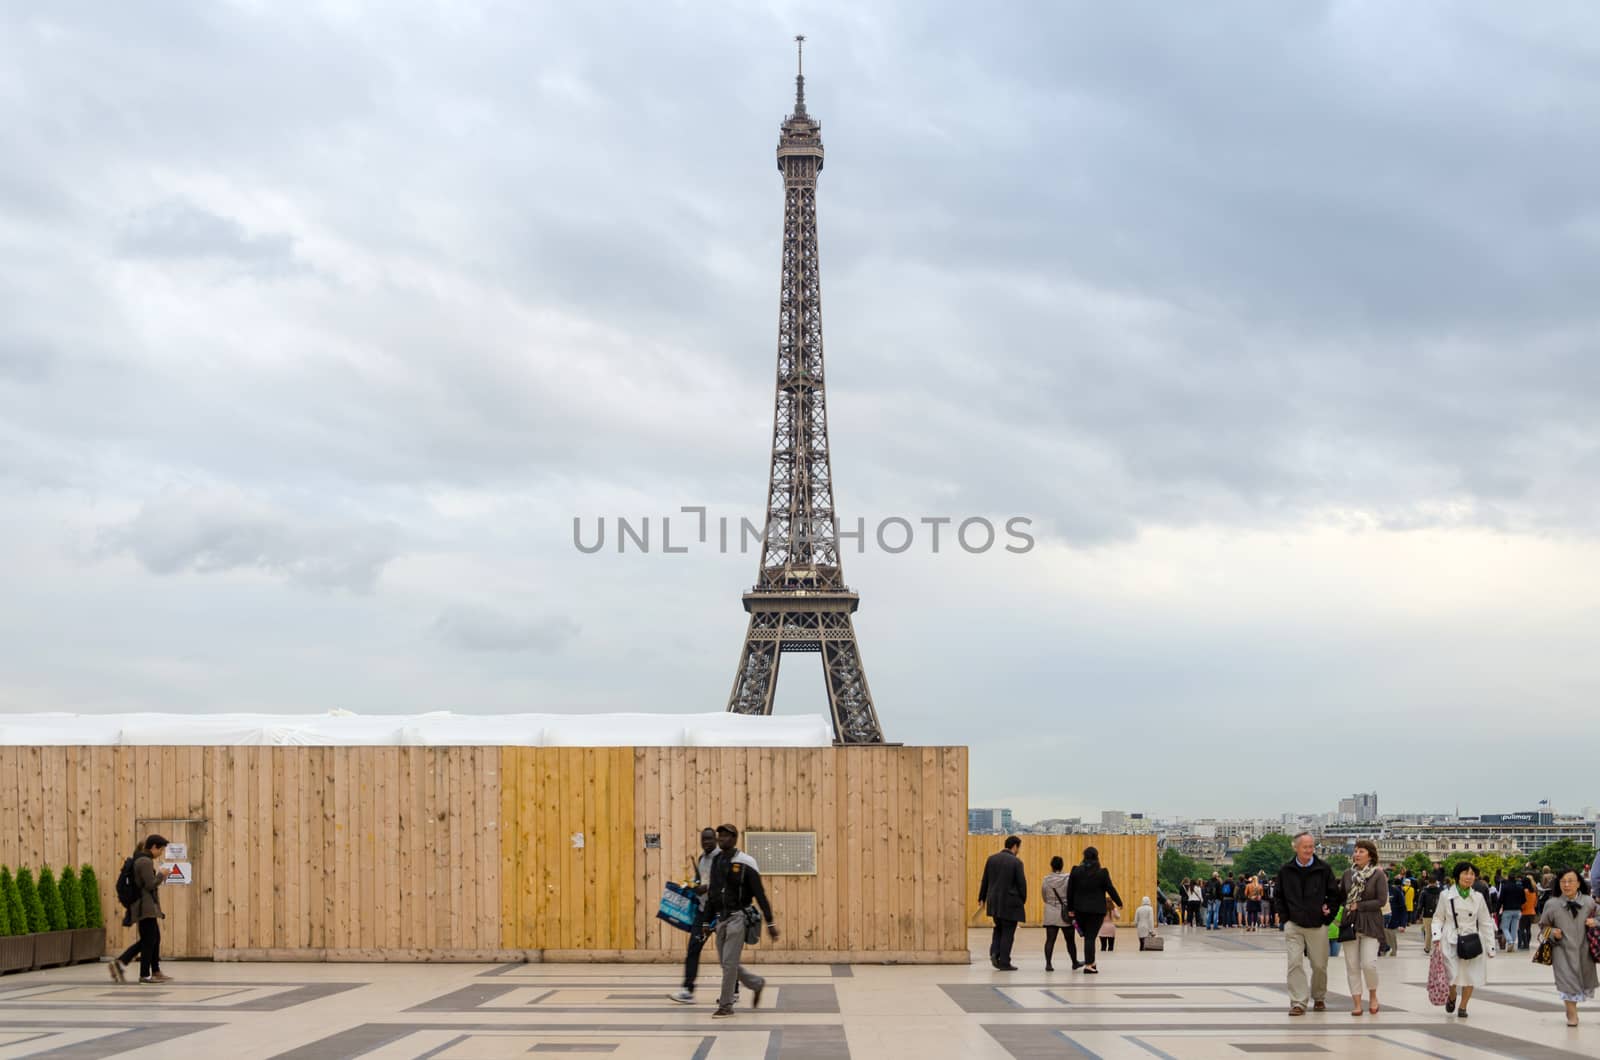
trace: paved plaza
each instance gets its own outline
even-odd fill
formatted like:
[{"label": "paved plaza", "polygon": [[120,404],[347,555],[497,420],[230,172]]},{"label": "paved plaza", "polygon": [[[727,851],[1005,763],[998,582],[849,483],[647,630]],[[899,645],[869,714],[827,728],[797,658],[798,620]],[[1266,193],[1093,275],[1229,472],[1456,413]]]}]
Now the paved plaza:
[{"label": "paved plaza", "polygon": [[1526,952],[1500,956],[1465,1022],[1427,1005],[1424,989],[1425,963],[1415,931],[1407,933],[1400,958],[1381,961],[1383,1013],[1358,1019],[1349,1016],[1341,962],[1334,960],[1328,1012],[1289,1019],[1279,933],[1168,931],[1166,952],[1141,954],[1126,929],[1098,978],[1042,970],[1042,931],[1025,928],[1018,936],[1016,973],[995,972],[983,957],[986,932],[970,933],[976,961],[969,966],[759,966],[771,983],[760,1011],[742,1007],[733,1020],[711,1020],[715,966],[704,967],[697,1006],[681,1007],[665,999],[677,978],[676,966],[644,964],[389,965],[171,962],[169,986],[114,985],[102,966],[84,966],[0,978],[0,1057],[329,1058],[484,1060],[517,1057],[608,1057],[617,1060],[780,1060],[900,1057],[943,1058],[1103,1057],[1107,1058],[1292,1057],[1555,1057],[1600,1055],[1600,1007],[1590,1007],[1579,1030],[1566,1029],[1547,969],[1532,965]]}]

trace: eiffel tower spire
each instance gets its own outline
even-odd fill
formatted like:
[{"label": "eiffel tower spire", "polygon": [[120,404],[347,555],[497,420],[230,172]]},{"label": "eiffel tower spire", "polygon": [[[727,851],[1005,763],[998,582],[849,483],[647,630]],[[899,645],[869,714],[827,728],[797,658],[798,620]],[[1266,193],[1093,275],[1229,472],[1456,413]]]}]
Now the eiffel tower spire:
[{"label": "eiffel tower spire", "polygon": [[[781,123],[776,159],[785,187],[774,426],[765,529],[756,585],[742,599],[751,618],[727,709],[740,714],[771,714],[781,653],[821,653],[837,743],[883,743],[883,737],[863,670],[852,618],[860,598],[844,584],[839,554],[826,415],[816,203],[817,178],[824,165],[820,125],[805,109],[803,64],[797,73],[795,111]],[[797,60],[803,63],[803,36],[797,37]]]}]

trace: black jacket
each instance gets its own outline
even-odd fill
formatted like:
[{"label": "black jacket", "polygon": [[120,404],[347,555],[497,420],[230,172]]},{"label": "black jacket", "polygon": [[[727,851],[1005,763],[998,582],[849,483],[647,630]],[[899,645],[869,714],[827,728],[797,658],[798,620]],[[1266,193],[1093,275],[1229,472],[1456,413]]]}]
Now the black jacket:
[{"label": "black jacket", "polygon": [[977,901],[985,903],[987,915],[996,920],[1024,921],[1026,898],[1028,893],[1024,867],[1021,858],[1005,850],[991,856],[986,860]]},{"label": "black jacket", "polygon": [[1421,915],[1426,918],[1434,916],[1442,893],[1442,889],[1437,882],[1430,882],[1423,890],[1421,896]]},{"label": "black jacket", "polygon": [[1330,925],[1337,909],[1343,904],[1342,889],[1330,866],[1320,858],[1314,856],[1312,862],[1303,869],[1293,857],[1280,868],[1277,878],[1278,882],[1277,910],[1289,921],[1307,929]]},{"label": "black jacket", "polygon": [[1203,887],[1203,897],[1207,902],[1214,901],[1220,901],[1222,896],[1221,891],[1221,884],[1219,880],[1211,879],[1206,881]]},{"label": "black jacket", "polygon": [[1124,905],[1113,884],[1108,870],[1097,863],[1093,865],[1080,864],[1073,867],[1068,876],[1067,893],[1067,907],[1074,913],[1105,915],[1108,911],[1107,896],[1118,906]]},{"label": "black jacket", "polygon": [[702,920],[708,919],[713,915],[727,915],[745,910],[753,901],[758,906],[767,924],[773,923],[773,913],[754,860],[741,851],[719,852],[712,862],[706,897],[702,912]]}]

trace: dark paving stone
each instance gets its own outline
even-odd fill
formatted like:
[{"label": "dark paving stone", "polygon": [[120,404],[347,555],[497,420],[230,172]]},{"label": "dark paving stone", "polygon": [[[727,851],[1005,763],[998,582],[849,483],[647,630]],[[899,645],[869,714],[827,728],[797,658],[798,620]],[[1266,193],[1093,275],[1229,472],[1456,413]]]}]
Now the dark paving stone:
[{"label": "dark paving stone", "polygon": [[[221,993],[220,998],[251,989],[291,987],[265,996],[230,1004],[196,1002],[182,1003],[163,1001],[163,991],[157,988],[131,986],[121,990],[106,992],[106,997],[118,1000],[127,1009],[156,1009],[163,1011],[241,1012],[246,1011],[279,1011],[368,985],[364,983],[329,983],[243,982],[203,980],[179,985],[203,990],[228,987],[242,988]],[[77,1001],[51,1002],[47,996],[9,999],[6,995],[38,985],[25,983],[8,989],[0,987],[0,1012],[54,1010],[84,1007],[84,1003]],[[86,985],[77,982],[55,984],[71,988]]]},{"label": "dark paving stone", "polygon": [[[449,1046],[470,1038],[475,1031],[541,1035],[574,1035],[625,1031],[630,1038],[651,1034],[675,1038],[700,1035],[701,1041],[696,1057],[708,1056],[715,1041],[722,1037],[760,1035],[769,1041],[765,1053],[767,1060],[851,1060],[843,1027],[818,1025],[719,1025],[714,1032],[702,1033],[675,1025],[553,1024],[484,1024],[437,1023],[391,1024],[364,1024],[277,1055],[273,1060],[346,1060],[364,1055],[422,1030],[451,1030],[460,1035]],[[599,1051],[552,1043],[548,1048],[534,1047],[531,1051]],[[594,1046],[614,1046],[601,1040]]]},{"label": "dark paving stone", "polygon": [[[1366,1036],[1376,1040],[1397,1032],[1420,1032],[1439,1043],[1439,1056],[1459,1055],[1459,1047],[1481,1050],[1517,1060],[1570,1060],[1575,1057],[1593,1058],[1593,1051],[1565,1050],[1537,1044],[1480,1028],[1441,1022],[1386,1023],[1381,1031],[1367,1031]],[[1094,1057],[1098,1056],[1074,1039],[1072,1035],[1089,1033],[1085,1028],[1031,1024],[988,1024],[982,1024],[984,1030],[1016,1059],[1027,1060],[1048,1057]],[[1191,1031],[1212,1032],[1260,1033],[1261,1023],[1174,1023],[1155,1026],[1147,1022],[1107,1023],[1094,1026],[1093,1032],[1157,1037],[1162,1034]],[[1242,1052],[1328,1052],[1324,1047],[1310,1042],[1270,1043],[1226,1042]],[[1302,1024],[1308,1033],[1324,1033],[1327,1026],[1318,1020]]]},{"label": "dark paving stone", "polygon": [[[0,1020],[0,1029],[21,1027],[30,1028],[55,1028],[77,1030],[101,1028],[123,1028],[91,1041],[66,1045],[30,1055],[58,1060],[98,1060],[102,1058],[119,1056],[130,1051],[213,1028],[220,1025],[215,1023],[163,1023],[147,1026],[130,1026],[134,1021],[99,1023],[88,1023],[80,1020],[60,1021],[27,1019],[18,1021]],[[176,1044],[174,1051],[188,1051],[180,1044]]]}]

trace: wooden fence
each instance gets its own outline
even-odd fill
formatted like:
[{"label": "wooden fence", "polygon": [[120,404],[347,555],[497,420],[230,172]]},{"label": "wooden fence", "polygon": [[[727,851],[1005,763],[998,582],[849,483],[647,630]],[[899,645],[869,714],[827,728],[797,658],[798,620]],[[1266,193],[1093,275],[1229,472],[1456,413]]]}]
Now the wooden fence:
[{"label": "wooden fence", "polygon": [[[757,949],[784,961],[966,961],[963,879],[967,761],[965,748],[805,748],[19,747],[0,747],[0,865],[95,865],[104,906],[112,911],[115,871],[143,835],[156,831],[188,846],[194,883],[163,888],[164,953],[224,959],[676,960],[685,938],[654,919],[664,880],[681,877],[701,827],[729,820],[746,830],[815,831],[819,874],[766,878],[785,937]],[[124,933],[112,924],[110,945]]]},{"label": "wooden fence", "polygon": [[[1091,845],[1097,848],[1101,864],[1109,870],[1114,885],[1125,903],[1119,923],[1130,924],[1142,898],[1149,895],[1154,905],[1158,866],[1155,837],[1127,835],[1023,835],[1020,851],[1029,889],[1026,923],[1036,925],[1042,923],[1043,905],[1040,883],[1049,872],[1051,856],[1062,856],[1067,871],[1081,860],[1084,848]],[[969,926],[984,926],[990,923],[976,901],[985,862],[989,856],[1002,849],[1005,836],[996,835],[968,835],[966,847],[966,907]]]}]

